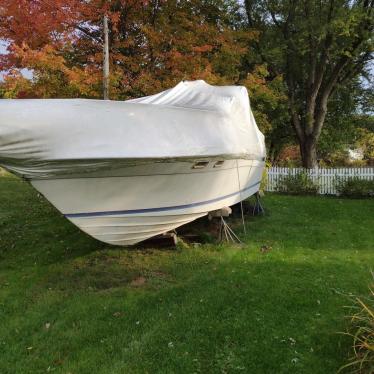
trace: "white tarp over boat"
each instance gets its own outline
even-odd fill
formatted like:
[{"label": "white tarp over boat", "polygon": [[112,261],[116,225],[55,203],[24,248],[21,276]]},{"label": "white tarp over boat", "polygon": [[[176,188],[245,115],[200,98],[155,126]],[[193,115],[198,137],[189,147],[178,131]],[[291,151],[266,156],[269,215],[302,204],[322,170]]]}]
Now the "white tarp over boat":
[{"label": "white tarp over boat", "polygon": [[131,245],[151,237],[167,232],[216,210],[233,205],[259,191],[264,165],[265,149],[263,136],[257,127],[250,108],[247,90],[243,87],[213,87],[202,81],[180,83],[174,88],[153,96],[124,102],[89,100],[0,100],[0,165],[12,172],[24,177],[63,214],[80,229],[100,241],[115,245]]},{"label": "white tarp over boat", "polygon": [[12,171],[26,177],[47,177],[54,174],[60,162],[65,165],[64,170],[84,167],[87,160],[130,159],[158,159],[218,156],[229,158],[239,157],[262,160],[265,155],[264,139],[256,124],[250,108],[248,94],[246,88],[237,86],[221,87],[210,86],[203,81],[179,83],[176,87],[156,95],[123,102],[79,99],[67,100],[0,100],[0,164]]}]

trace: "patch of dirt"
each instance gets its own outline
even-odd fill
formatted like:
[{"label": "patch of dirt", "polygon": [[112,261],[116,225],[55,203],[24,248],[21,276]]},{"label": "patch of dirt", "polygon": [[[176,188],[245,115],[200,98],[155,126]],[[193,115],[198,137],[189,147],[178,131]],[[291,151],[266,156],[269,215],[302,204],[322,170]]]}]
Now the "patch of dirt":
[{"label": "patch of dirt", "polygon": [[139,287],[143,286],[146,282],[147,281],[145,277],[141,276],[138,277],[134,279],[130,282],[130,286],[135,287]]}]

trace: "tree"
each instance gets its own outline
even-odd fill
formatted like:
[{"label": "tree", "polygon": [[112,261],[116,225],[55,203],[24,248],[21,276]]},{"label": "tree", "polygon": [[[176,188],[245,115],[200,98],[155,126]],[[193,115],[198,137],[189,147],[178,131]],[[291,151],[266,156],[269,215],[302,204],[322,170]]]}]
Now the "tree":
[{"label": "tree", "polygon": [[[279,151],[279,139],[288,140],[290,134],[282,134],[284,123],[288,121],[284,84],[281,75],[270,75],[267,66],[250,50],[258,37],[258,31],[244,28],[240,4],[235,0],[114,0],[107,2],[100,0],[42,0],[2,0],[0,7],[0,38],[9,41],[8,53],[0,62],[0,69],[9,69],[2,88],[5,97],[79,97],[102,98],[103,26],[103,15],[108,15],[110,43],[110,98],[119,100],[152,94],[171,87],[183,80],[203,79],[212,84],[242,84],[248,88],[258,124],[265,134],[273,156]],[[33,70],[33,80],[26,80],[18,71],[22,68]]]},{"label": "tree", "polygon": [[112,91],[115,96],[121,99],[136,96],[152,94],[164,89],[169,88],[182,80],[204,79],[210,83],[233,83],[239,79],[241,57],[245,52],[252,34],[238,32],[232,28],[232,20],[229,9],[235,14],[235,2],[225,0],[213,1],[203,0],[178,1],[174,0],[166,1],[152,0],[140,9],[125,6],[120,2],[113,2],[110,9]]},{"label": "tree", "polygon": [[[347,159],[349,149],[361,148],[357,143],[361,133],[361,129],[365,128],[366,119],[374,119],[372,111],[373,106],[368,101],[373,94],[373,86],[356,77],[356,78],[337,88],[329,103],[329,107],[319,141],[318,148],[318,152],[319,158],[326,162],[335,164],[339,161],[344,164]],[[367,131],[373,131],[374,129],[367,129]]]},{"label": "tree", "polygon": [[249,26],[258,29],[262,32],[257,48],[261,59],[268,63],[270,71],[274,74],[282,73],[285,78],[290,116],[299,144],[304,167],[311,168],[317,166],[317,147],[327,114],[329,101],[340,86],[345,84],[363,72],[367,63],[372,57],[372,33],[374,25],[373,14],[374,0],[323,0],[319,1],[307,0],[245,0],[245,8]]},{"label": "tree", "polygon": [[293,142],[293,134],[287,125],[289,121],[289,115],[287,109],[287,98],[283,80],[281,75],[275,76],[271,76],[265,64],[248,63],[248,54],[241,68],[241,74],[247,73],[240,81],[240,84],[245,85],[249,89],[251,101],[251,106],[258,126],[264,134],[267,148],[267,156],[270,162],[275,162],[284,146]]},{"label": "tree", "polygon": [[[70,63],[66,58],[67,52],[78,38],[77,28],[84,20],[83,14],[84,4],[78,0],[48,0],[44,1],[32,0],[3,0],[0,5],[0,39],[8,41],[8,54],[0,56],[0,70],[7,71],[3,88],[5,97],[72,97],[81,95],[82,91],[78,79],[85,75],[88,82],[85,88],[92,87],[92,81],[93,73],[89,66],[82,69]],[[23,68],[27,68],[33,71],[33,81],[27,80],[18,72]]]},{"label": "tree", "polygon": [[[117,0],[109,2],[98,0],[71,0],[64,2],[57,0],[40,1],[36,0],[4,0],[0,6],[0,37],[9,41],[8,53],[0,62],[0,70],[28,68],[33,71],[34,77],[28,92],[22,92],[21,96],[46,97],[101,97],[102,87],[102,47],[103,43],[102,22],[105,13],[109,18],[111,59],[111,71],[110,82],[112,99],[121,99],[150,94],[170,87],[184,79],[204,79],[212,83],[234,83],[238,81],[241,58],[254,33],[243,33],[234,29],[239,7],[235,0],[172,0],[168,1],[162,0]],[[9,87],[11,97],[15,94],[15,87],[25,87],[21,77],[10,72]],[[20,84],[14,84],[17,79],[21,80]]]}]

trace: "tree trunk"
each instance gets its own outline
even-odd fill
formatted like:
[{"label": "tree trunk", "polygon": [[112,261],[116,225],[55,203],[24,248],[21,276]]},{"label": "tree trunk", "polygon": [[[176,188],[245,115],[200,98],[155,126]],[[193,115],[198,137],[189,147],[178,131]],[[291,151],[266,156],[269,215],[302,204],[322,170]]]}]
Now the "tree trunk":
[{"label": "tree trunk", "polygon": [[103,29],[104,37],[104,52],[103,71],[103,96],[104,100],[109,100],[109,37],[108,18],[106,14],[103,19],[103,23],[104,31]]},{"label": "tree trunk", "polygon": [[317,143],[315,139],[311,136],[307,137],[306,137],[304,141],[300,141],[300,149],[303,167],[308,168],[315,168],[318,166],[317,157],[317,146],[316,148]]},{"label": "tree trunk", "polygon": [[[319,133],[315,134],[308,129],[306,128],[306,124],[301,121],[299,116],[297,112],[293,108],[290,104],[290,110],[292,123],[297,135],[297,139],[298,139],[301,157],[303,167],[308,168],[315,168],[318,166],[317,157],[317,144],[319,136]],[[322,127],[323,122],[325,118],[321,118],[321,122],[319,123],[319,127]],[[306,130],[309,130],[309,134],[308,135]]]}]

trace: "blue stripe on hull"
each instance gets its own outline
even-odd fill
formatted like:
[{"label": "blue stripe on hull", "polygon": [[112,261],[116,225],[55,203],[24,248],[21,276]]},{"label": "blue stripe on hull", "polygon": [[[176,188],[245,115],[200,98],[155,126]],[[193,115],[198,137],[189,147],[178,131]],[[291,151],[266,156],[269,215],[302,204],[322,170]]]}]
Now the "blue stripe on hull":
[{"label": "blue stripe on hull", "polygon": [[220,201],[225,199],[240,194],[258,185],[262,182],[258,180],[258,182],[239,191],[223,196],[206,201],[187,204],[175,206],[162,207],[154,208],[148,208],[128,210],[114,211],[97,212],[79,213],[65,214],[65,217],[70,218],[98,217],[100,216],[123,215],[127,215],[144,213],[157,212],[176,210],[194,207],[208,204]]}]

